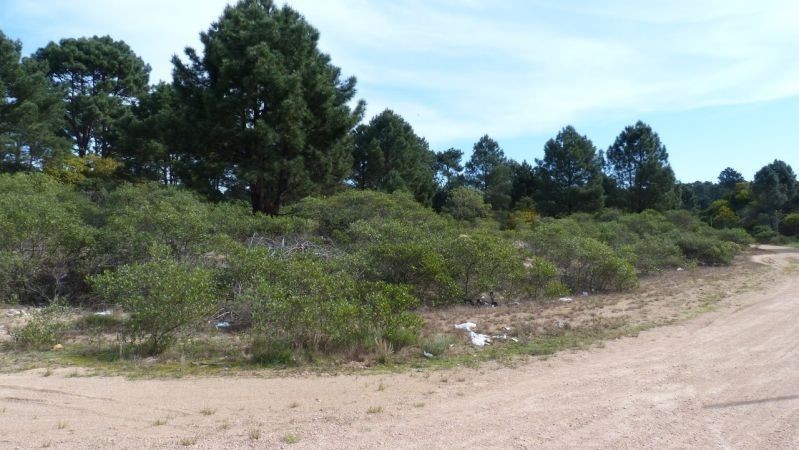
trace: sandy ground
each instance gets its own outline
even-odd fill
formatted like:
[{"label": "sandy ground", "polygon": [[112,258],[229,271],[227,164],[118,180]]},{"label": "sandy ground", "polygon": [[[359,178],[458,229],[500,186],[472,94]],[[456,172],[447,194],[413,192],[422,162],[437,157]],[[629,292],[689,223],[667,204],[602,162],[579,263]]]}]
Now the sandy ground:
[{"label": "sandy ground", "polygon": [[482,368],[363,376],[348,375],[271,378],[243,377],[129,381],[123,378],[72,377],[66,369],[44,378],[39,371],[0,375],[0,448],[271,448],[513,448],[564,447],[657,448],[713,447],[732,448],[799,448],[799,251],[769,247],[769,253],[753,257],[771,269],[773,280],[766,289],[735,295],[722,302],[720,309],[679,325],[654,329],[634,338],[621,339],[589,351],[565,352],[546,360],[509,367],[487,365]]}]

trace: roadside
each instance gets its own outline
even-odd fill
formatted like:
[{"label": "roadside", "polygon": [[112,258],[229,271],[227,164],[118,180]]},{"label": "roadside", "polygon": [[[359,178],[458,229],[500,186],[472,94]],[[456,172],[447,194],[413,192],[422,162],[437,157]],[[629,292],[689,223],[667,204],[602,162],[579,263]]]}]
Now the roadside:
[{"label": "roadside", "polygon": [[717,310],[680,324],[642,332],[638,338],[614,340],[590,351],[562,352],[543,361],[514,364],[485,363],[477,369],[426,370],[368,376],[323,374],[266,378],[256,376],[187,378],[131,381],[118,377],[73,377],[69,369],[59,369],[44,378],[42,370],[0,375],[0,446],[75,448],[114,447],[118,448],[167,447],[225,448],[280,447],[305,448],[413,448],[470,447],[495,448],[556,447],[711,447],[783,448],[799,446],[799,361],[795,352],[799,341],[799,281],[795,250],[773,248],[752,258],[768,271],[753,269],[764,284],[762,289],[735,294],[719,303]]}]

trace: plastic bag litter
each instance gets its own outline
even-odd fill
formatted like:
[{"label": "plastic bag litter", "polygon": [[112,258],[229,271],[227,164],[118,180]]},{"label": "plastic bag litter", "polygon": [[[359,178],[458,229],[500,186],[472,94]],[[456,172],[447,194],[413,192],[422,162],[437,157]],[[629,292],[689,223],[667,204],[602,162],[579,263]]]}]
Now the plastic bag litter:
[{"label": "plastic bag litter", "polygon": [[569,297],[563,297],[559,298],[559,301],[564,302],[572,302],[573,300],[573,298]]},{"label": "plastic bag litter", "polygon": [[468,322],[460,324],[456,325],[455,324],[455,328],[460,330],[467,331],[472,331],[477,325],[473,323],[469,322]]},{"label": "plastic bag litter", "polygon": [[218,329],[225,329],[230,328],[231,324],[230,323],[226,321],[221,321],[223,322],[219,322],[214,326]]},{"label": "plastic bag litter", "polygon": [[470,340],[472,344],[478,347],[482,347],[491,342],[491,339],[487,335],[481,334],[476,333],[470,330],[469,334]]},{"label": "plastic bag litter", "polygon": [[105,310],[107,311],[103,311],[95,312],[94,315],[97,316],[108,316],[112,315],[112,311]]}]

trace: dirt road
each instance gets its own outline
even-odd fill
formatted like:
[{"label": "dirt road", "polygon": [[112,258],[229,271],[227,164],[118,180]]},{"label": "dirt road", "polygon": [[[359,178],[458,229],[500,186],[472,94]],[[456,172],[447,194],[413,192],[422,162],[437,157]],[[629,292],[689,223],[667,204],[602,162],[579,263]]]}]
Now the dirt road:
[{"label": "dirt road", "polygon": [[725,299],[719,311],[706,314],[683,325],[660,328],[589,351],[563,353],[544,361],[534,361],[515,368],[501,367],[365,376],[320,376],[288,378],[218,378],[134,381],[119,378],[73,377],[65,371],[45,377],[33,372],[0,376],[0,448],[49,446],[53,448],[169,448],[187,446],[198,448],[531,448],[544,447],[683,448],[688,447],[799,448],[799,272],[792,262],[799,259],[798,251],[772,248],[769,254],[756,257],[761,263],[770,265],[779,275],[767,290]]}]

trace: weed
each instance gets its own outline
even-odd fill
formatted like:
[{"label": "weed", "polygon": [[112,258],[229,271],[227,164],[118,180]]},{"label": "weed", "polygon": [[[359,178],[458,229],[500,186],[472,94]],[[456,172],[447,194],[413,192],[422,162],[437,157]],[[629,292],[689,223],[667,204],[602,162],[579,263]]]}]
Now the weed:
[{"label": "weed", "polygon": [[216,413],[216,409],[208,407],[201,409],[200,412],[203,415],[208,416],[212,415]]},{"label": "weed", "polygon": [[385,409],[381,406],[372,406],[374,407],[369,407],[367,411],[368,414],[378,414],[383,412],[384,410]]},{"label": "weed", "polygon": [[416,408],[421,408],[425,406],[425,403],[421,402],[420,402],[412,404],[414,405],[412,406]]},{"label": "weed", "polygon": [[381,382],[378,387],[377,390],[380,391],[384,391],[386,388],[385,384]]},{"label": "weed", "polygon": [[158,418],[160,419],[156,419],[153,423],[153,426],[162,426],[166,424],[167,424],[167,419],[163,418]]},{"label": "weed", "polygon": [[291,445],[300,442],[301,439],[299,435],[290,433],[285,435],[280,439],[283,443]]},{"label": "weed", "polygon": [[59,421],[57,425],[57,429],[60,430],[61,430],[65,429],[68,425],[68,423],[64,421]]},{"label": "weed", "polygon": [[180,445],[185,446],[191,446],[195,445],[197,441],[197,437],[188,437],[180,440]]},{"label": "weed", "polygon": [[49,367],[47,367],[45,371],[42,375],[44,377],[48,377],[52,375],[53,373],[52,369]]},{"label": "weed", "polygon": [[249,439],[252,440],[259,440],[261,437],[261,431],[257,429],[251,429],[249,432]]},{"label": "weed", "polygon": [[446,352],[455,341],[451,335],[443,334],[436,334],[421,339],[420,344],[421,349],[425,352],[433,355],[439,357],[445,354]]},{"label": "weed", "polygon": [[294,409],[300,406],[300,403],[295,401],[296,402],[292,402],[289,406],[290,409]]}]

